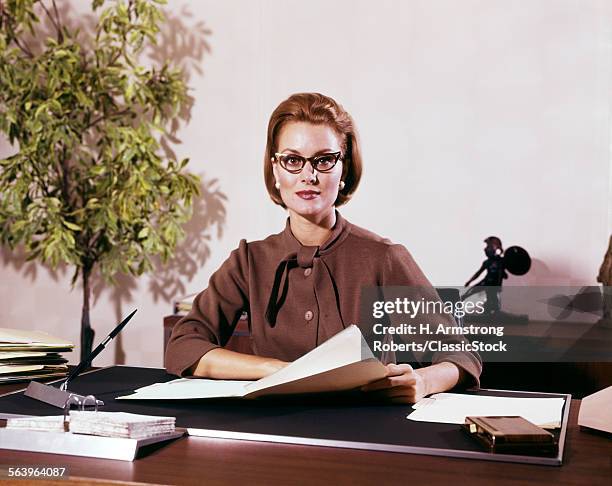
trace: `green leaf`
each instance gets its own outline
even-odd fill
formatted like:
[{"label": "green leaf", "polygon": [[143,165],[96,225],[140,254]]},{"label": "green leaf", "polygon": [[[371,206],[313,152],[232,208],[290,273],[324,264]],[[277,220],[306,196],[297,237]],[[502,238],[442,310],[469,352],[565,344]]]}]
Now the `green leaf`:
[{"label": "green leaf", "polygon": [[78,225],[68,221],[64,220],[63,223],[67,228],[76,231],[82,231],[82,227],[81,227]]},{"label": "green leaf", "polygon": [[[188,172],[188,158],[178,162],[166,156],[165,148],[181,142],[173,133],[185,122],[176,116],[188,101],[184,74],[167,66],[175,59],[140,59],[139,51],[152,48],[160,57],[167,51],[167,39],[160,34],[163,17],[156,2],[142,0],[106,2],[95,0],[91,3],[95,28],[92,33],[65,28],[59,41],[52,29],[42,28],[34,11],[35,0],[0,1],[4,6],[0,32],[0,132],[14,144],[17,154],[0,160],[0,243],[11,248],[23,243],[28,258],[54,265],[64,263],[74,267],[73,285],[82,277],[84,266],[98,268],[109,282],[117,272],[137,274],[151,270],[154,255],[167,262],[184,232],[181,226],[187,219],[199,187],[198,177]],[[36,46],[32,57],[19,48],[17,41],[23,46]],[[9,18],[12,30],[7,34]]]}]

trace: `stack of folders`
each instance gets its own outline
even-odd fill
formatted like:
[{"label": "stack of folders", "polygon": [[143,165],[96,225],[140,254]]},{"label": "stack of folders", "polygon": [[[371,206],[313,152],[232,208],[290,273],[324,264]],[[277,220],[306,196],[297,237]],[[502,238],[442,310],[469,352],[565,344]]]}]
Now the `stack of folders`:
[{"label": "stack of folders", "polygon": [[66,341],[43,332],[37,331],[0,328],[0,383],[8,383],[53,377],[61,377],[67,374],[67,361],[60,353],[72,351],[74,345]]},{"label": "stack of folders", "polygon": [[121,438],[142,439],[167,435],[175,432],[175,417],[163,417],[116,412],[78,411],[72,410],[66,420],[68,420],[65,428],[63,416],[28,417],[8,418],[6,428],[11,429],[22,429],[55,432],[68,431],[72,433]]}]

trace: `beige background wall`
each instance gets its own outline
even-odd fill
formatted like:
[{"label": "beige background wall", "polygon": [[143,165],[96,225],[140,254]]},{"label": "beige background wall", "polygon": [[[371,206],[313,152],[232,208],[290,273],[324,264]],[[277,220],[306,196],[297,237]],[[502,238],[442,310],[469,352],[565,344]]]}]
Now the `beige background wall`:
[{"label": "beige background wall", "polygon": [[[543,285],[593,285],[612,227],[612,182],[610,168],[612,41],[612,7],[605,0],[499,0],[321,1],[242,0],[238,1],[171,1],[167,9],[171,22],[158,52],[170,55],[188,69],[194,102],[189,124],[180,131],[176,155],[191,157],[191,170],[202,175],[205,185],[204,211],[190,224],[190,239],[169,270],[133,281],[124,279],[121,289],[100,291],[91,315],[99,339],[112,328],[119,316],[138,306],[138,314],[123,333],[122,350],[104,352],[95,363],[105,365],[118,361],[133,365],[159,366],[162,362],[162,317],[170,312],[172,297],[200,290],[241,238],[260,239],[283,228],[285,214],[268,200],[263,184],[261,164],[267,118],[278,102],[295,91],[319,91],[337,98],[353,115],[361,132],[366,167],[362,187],[342,213],[351,221],[406,245],[434,284],[461,284],[477,269],[483,258],[483,238],[495,233],[508,246],[519,243],[535,258],[532,273],[509,282]],[[52,274],[42,266],[24,264],[19,255],[3,251],[0,260],[0,327],[37,327],[78,342],[81,289],[69,290],[69,272]],[[76,20],[90,2],[64,4]],[[7,155],[12,150],[3,140],[0,155]]]}]

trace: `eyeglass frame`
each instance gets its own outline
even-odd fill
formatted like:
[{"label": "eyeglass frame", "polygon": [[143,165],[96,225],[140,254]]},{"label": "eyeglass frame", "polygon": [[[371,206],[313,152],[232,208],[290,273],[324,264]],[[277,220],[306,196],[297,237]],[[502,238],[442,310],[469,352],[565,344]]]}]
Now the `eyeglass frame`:
[{"label": "eyeglass frame", "polygon": [[[274,159],[283,169],[292,174],[299,174],[304,168],[309,161],[314,170],[320,173],[328,173],[332,171],[337,165],[338,161],[342,160],[342,151],[332,152],[317,155],[310,157],[305,157],[298,154],[286,153],[274,153]],[[303,163],[299,170],[294,171],[290,170],[283,165],[280,161],[280,156],[292,156],[301,159]],[[333,166],[326,170],[319,170],[315,164],[315,159],[325,156],[328,156],[333,154],[336,158]]]}]

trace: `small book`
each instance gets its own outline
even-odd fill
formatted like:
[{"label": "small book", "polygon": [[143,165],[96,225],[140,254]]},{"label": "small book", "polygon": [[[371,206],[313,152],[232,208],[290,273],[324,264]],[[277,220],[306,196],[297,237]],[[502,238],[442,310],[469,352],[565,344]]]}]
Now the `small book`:
[{"label": "small book", "polygon": [[485,448],[491,452],[498,452],[520,454],[555,454],[557,450],[557,445],[553,434],[527,420],[520,416],[468,416],[462,428]]}]

